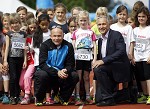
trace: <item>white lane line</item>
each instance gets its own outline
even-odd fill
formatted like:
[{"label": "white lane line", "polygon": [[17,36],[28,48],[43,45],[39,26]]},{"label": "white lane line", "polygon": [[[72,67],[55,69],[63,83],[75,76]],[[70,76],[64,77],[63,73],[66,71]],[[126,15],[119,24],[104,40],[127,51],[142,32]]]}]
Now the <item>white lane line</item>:
[{"label": "white lane line", "polygon": [[81,107],[80,105],[78,109],[83,109],[83,105]]},{"label": "white lane line", "polygon": [[[80,105],[78,109],[83,109],[83,107],[84,105],[81,106]],[[90,94],[93,88],[93,85],[90,89]]]}]

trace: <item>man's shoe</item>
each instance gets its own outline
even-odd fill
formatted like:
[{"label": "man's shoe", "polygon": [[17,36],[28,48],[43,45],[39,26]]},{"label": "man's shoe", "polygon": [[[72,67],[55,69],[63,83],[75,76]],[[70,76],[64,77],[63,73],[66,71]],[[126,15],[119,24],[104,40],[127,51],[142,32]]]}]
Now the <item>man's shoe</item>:
[{"label": "man's shoe", "polygon": [[55,96],[54,99],[55,101],[59,103],[59,102],[63,105],[68,105],[69,102],[65,102],[61,97],[59,94]]},{"label": "man's shoe", "polygon": [[147,99],[147,96],[146,96],[142,94],[141,97],[140,96],[137,100],[137,103],[141,104],[142,103],[146,103]]},{"label": "man's shoe", "polygon": [[113,106],[117,104],[115,102],[103,101],[98,103],[95,105],[100,106]]}]

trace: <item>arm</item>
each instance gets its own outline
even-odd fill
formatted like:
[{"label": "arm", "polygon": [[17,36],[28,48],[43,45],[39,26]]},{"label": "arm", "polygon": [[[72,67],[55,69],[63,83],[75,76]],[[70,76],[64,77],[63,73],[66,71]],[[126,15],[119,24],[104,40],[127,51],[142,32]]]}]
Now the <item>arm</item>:
[{"label": "arm", "polygon": [[94,52],[93,64],[97,59],[97,50],[96,41],[93,41],[93,54]]},{"label": "arm", "polygon": [[[24,49],[24,59],[23,68],[24,70],[27,66],[27,51],[28,50]],[[25,43],[25,45],[26,45],[26,44]]]},{"label": "arm", "polygon": [[76,40],[72,40],[72,44],[75,51],[75,46]]},{"label": "arm", "polygon": [[6,46],[4,56],[4,62],[3,63],[4,67],[4,71],[7,72],[8,68],[8,62],[7,61],[9,48],[9,40],[10,42],[9,36],[6,35]]},{"label": "arm", "polygon": [[128,57],[131,61],[133,58],[134,52],[133,54],[134,50],[134,46],[135,42],[131,42],[130,44]]}]

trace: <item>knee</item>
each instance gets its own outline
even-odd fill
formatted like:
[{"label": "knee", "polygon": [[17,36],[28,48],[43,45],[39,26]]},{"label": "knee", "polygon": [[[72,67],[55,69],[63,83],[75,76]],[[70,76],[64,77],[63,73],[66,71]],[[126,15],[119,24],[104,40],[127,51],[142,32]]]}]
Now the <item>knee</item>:
[{"label": "knee", "polygon": [[94,74],[97,74],[100,70],[100,68],[94,68],[93,70]]},{"label": "knee", "polygon": [[46,72],[42,70],[38,70],[40,71],[36,71],[34,77],[35,80],[38,79],[42,80],[46,78],[47,78],[48,75],[47,72]]},{"label": "knee", "polygon": [[89,82],[89,76],[84,76],[83,78],[85,82]]},{"label": "knee", "polygon": [[72,72],[71,74],[72,78],[75,82],[78,82],[79,81],[79,77],[77,73],[76,72]]}]

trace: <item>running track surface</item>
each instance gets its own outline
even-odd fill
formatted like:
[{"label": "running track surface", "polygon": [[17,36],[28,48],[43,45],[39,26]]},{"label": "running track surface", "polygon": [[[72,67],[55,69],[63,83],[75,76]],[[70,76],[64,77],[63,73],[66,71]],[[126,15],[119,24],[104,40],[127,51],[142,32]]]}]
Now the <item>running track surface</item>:
[{"label": "running track surface", "polygon": [[[150,105],[142,104],[121,104],[114,106],[96,107],[98,106],[94,105],[88,105],[78,106],[70,105],[66,106],[58,105],[42,106],[40,106],[38,107],[33,104],[27,105],[19,105],[21,104],[15,105],[4,105],[0,103],[0,109],[150,109]],[[90,82],[92,87],[92,83],[93,73],[90,74],[90,80],[91,80]]]}]

